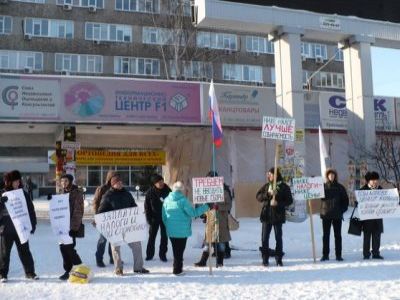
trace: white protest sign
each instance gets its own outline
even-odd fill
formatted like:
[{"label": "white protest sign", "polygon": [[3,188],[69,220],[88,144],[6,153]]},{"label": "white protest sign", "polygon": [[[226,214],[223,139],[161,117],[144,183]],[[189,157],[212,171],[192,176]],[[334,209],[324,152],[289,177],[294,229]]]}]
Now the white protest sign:
[{"label": "white protest sign", "polygon": [[293,184],[294,198],[297,200],[305,200],[316,199],[325,197],[324,190],[324,181],[322,177],[302,177],[300,178],[293,178]]},{"label": "white protest sign", "polygon": [[399,197],[398,190],[394,188],[394,189],[365,190],[359,190],[355,191],[356,200],[358,201],[358,210],[359,216],[361,220],[375,219],[386,218],[396,218],[400,217],[400,212]]},{"label": "white protest sign", "polygon": [[10,191],[3,193],[3,196],[7,196],[8,200],[5,205],[16,230],[21,244],[25,243],[29,240],[30,232],[32,229],[32,225],[30,219],[29,213],[25,197],[22,189],[18,189],[16,190]]},{"label": "white protest sign", "polygon": [[143,208],[135,207],[134,207],[106,212],[95,215],[96,228],[112,245],[119,245],[127,243],[142,241],[146,239],[147,229],[147,222]]},{"label": "white protest sign", "polygon": [[67,194],[53,195],[49,205],[49,215],[52,229],[55,235],[57,236],[58,242],[65,245],[74,243],[72,239],[69,235],[70,227],[70,214],[69,197],[69,193]]},{"label": "white protest sign", "polygon": [[295,119],[264,116],[263,118],[262,131],[262,138],[280,140],[295,141]]},{"label": "white protest sign", "polygon": [[224,177],[199,177],[192,179],[193,189],[193,203],[196,204],[212,203],[219,202],[224,202]]}]

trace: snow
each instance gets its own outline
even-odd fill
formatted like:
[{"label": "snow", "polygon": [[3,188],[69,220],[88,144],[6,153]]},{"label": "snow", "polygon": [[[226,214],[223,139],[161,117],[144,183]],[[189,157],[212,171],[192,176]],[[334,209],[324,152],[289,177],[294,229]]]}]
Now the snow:
[{"label": "snow", "polygon": [[[201,252],[199,246],[203,232],[204,224],[199,220],[193,221],[193,236],[189,239],[185,254],[184,268],[186,275],[178,277],[172,275],[172,250],[169,244],[168,263],[163,263],[157,257],[151,262],[145,261],[145,266],[152,272],[147,275],[132,274],[132,257],[128,254],[127,247],[123,247],[122,253],[125,264],[125,277],[116,277],[113,273],[113,266],[109,265],[104,270],[95,266],[95,253],[98,234],[87,220],[86,225],[86,238],[78,240],[77,249],[84,262],[92,268],[95,276],[88,285],[75,285],[57,280],[63,272],[61,255],[48,220],[40,220],[36,233],[31,238],[30,243],[36,266],[37,273],[40,277],[40,281],[29,281],[25,279],[22,267],[17,256],[15,246],[13,249],[8,283],[0,284],[0,299],[110,299],[114,298],[137,299],[310,299],[400,299],[400,244],[398,231],[399,219],[384,220],[385,232],[382,236],[381,253],[386,259],[382,261],[362,259],[362,238],[347,235],[348,221],[343,222],[343,252],[344,262],[335,262],[334,257],[333,231],[331,235],[331,261],[313,263],[312,255],[309,219],[302,223],[286,223],[283,228],[284,240],[284,267],[277,267],[271,259],[269,268],[262,267],[258,248],[260,244],[261,227],[257,218],[242,218],[240,222],[240,230],[231,233],[233,238],[231,245],[241,250],[232,250],[232,258],[224,262],[226,266],[214,270],[212,277],[208,273],[208,268],[194,268],[193,263],[199,259]],[[319,216],[314,216],[315,235],[317,256],[319,260],[322,247],[322,228]],[[145,252],[146,241],[141,246]],[[275,244],[272,234],[271,245]],[[106,253],[105,262],[109,261]]]}]

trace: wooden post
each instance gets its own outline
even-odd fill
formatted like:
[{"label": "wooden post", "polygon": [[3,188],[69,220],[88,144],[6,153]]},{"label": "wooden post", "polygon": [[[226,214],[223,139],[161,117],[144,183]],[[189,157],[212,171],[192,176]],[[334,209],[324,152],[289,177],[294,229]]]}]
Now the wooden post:
[{"label": "wooden post", "polygon": [[312,250],[314,263],[316,263],[316,259],[315,242],[314,235],[313,218],[312,209],[311,200],[307,200],[309,208],[310,222],[311,232],[312,246]]},{"label": "wooden post", "polygon": [[209,256],[208,260],[209,264],[209,275],[212,275],[212,245],[211,240],[210,238],[209,247]]}]

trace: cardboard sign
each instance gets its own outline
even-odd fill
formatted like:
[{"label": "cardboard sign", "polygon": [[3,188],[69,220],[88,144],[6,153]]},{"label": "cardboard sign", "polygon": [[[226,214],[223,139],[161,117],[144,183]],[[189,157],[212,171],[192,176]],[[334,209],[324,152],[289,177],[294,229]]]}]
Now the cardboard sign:
[{"label": "cardboard sign", "polygon": [[280,140],[295,141],[295,119],[283,118],[278,118],[274,117],[265,116],[263,117],[262,134],[262,138]]},{"label": "cardboard sign", "polygon": [[135,207],[116,210],[95,215],[96,228],[108,241],[114,245],[119,245],[146,240],[147,228],[147,222],[143,208]]},{"label": "cardboard sign", "polygon": [[302,177],[300,178],[293,178],[293,184],[294,198],[297,200],[306,200],[323,198],[325,197],[324,190],[324,181],[322,177]]},{"label": "cardboard sign", "polygon": [[400,217],[400,212],[399,197],[398,190],[394,188],[394,189],[367,190],[359,190],[355,191],[355,195],[358,202],[358,212],[361,220],[375,219],[386,218],[396,218]]},{"label": "cardboard sign", "polygon": [[65,245],[68,244],[72,244],[73,242],[72,238],[69,236],[70,226],[70,214],[69,197],[69,193],[67,194],[53,195],[49,205],[49,215],[52,229],[57,238],[58,242]]},{"label": "cardboard sign", "polygon": [[25,243],[29,240],[30,232],[32,229],[32,225],[30,219],[29,212],[27,206],[26,200],[22,189],[18,189],[16,190],[10,191],[3,193],[3,196],[7,196],[8,200],[5,205],[16,230],[21,244]]},{"label": "cardboard sign", "polygon": [[192,179],[193,189],[193,203],[196,204],[212,203],[219,202],[224,202],[224,186],[223,188],[224,181],[224,177],[201,177]]}]

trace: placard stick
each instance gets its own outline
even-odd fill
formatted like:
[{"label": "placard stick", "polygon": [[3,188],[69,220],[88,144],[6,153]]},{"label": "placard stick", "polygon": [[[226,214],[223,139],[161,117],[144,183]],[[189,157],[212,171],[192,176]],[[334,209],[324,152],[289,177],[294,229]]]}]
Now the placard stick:
[{"label": "placard stick", "polygon": [[275,147],[275,151],[274,168],[273,186],[273,197],[271,201],[271,206],[276,206],[277,204],[275,198],[275,194],[277,182],[277,169],[278,165],[279,147],[279,143],[280,142],[276,141]]},{"label": "placard stick", "polygon": [[212,251],[211,253],[212,245],[211,240],[210,238],[209,247],[209,260],[208,258],[209,266],[209,275],[212,275]]},{"label": "placard stick", "polygon": [[314,235],[313,218],[312,209],[311,200],[307,200],[309,208],[310,220],[311,233],[312,245],[312,250],[314,263],[316,263],[316,259],[315,242]]}]

